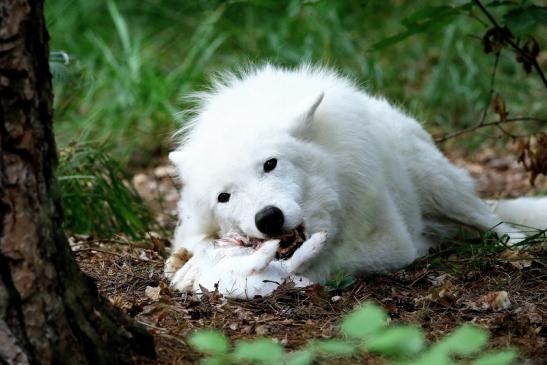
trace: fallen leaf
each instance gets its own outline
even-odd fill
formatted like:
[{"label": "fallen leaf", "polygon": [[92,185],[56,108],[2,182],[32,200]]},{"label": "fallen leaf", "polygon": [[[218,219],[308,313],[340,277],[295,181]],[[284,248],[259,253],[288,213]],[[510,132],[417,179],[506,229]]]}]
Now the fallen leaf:
[{"label": "fallen leaf", "polygon": [[269,330],[267,326],[265,325],[260,325],[255,328],[255,334],[259,336],[264,336],[268,334],[269,332]]},{"label": "fallen leaf", "polygon": [[506,261],[510,264],[518,269],[522,270],[524,268],[532,266],[532,261],[533,257],[527,252],[520,250],[513,250],[509,249],[504,251],[500,254],[500,258]]},{"label": "fallen leaf", "polygon": [[450,281],[446,281],[441,285],[430,289],[428,294],[421,300],[426,300],[434,302],[440,304],[444,306],[449,306],[456,302],[459,293],[456,286]]},{"label": "fallen leaf", "polygon": [[427,276],[427,280],[434,286],[439,286],[445,283],[450,277],[450,275],[446,274],[442,274],[437,276],[433,275],[429,275]]},{"label": "fallen leaf", "polygon": [[543,318],[536,304],[526,302],[516,309],[515,312],[520,320],[524,323],[527,323],[523,319],[524,319],[530,323],[535,324],[543,324]]},{"label": "fallen leaf", "polygon": [[154,301],[158,301],[160,297],[161,293],[161,289],[158,285],[158,287],[155,287],[147,286],[145,290],[145,294],[146,296]]},{"label": "fallen leaf", "polygon": [[510,308],[511,306],[511,302],[508,295],[507,291],[494,291],[496,292],[491,292],[487,294],[480,298],[478,304],[480,308],[485,309],[491,309],[494,311],[498,311]]}]

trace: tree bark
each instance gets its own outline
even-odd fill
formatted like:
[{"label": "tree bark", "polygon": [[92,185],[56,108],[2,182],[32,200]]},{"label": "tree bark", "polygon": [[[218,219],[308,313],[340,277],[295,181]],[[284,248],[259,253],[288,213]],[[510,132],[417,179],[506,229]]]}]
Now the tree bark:
[{"label": "tree bark", "polygon": [[48,35],[45,25],[42,0],[1,0],[0,5],[0,364],[104,364],[131,363],[137,353],[154,356],[153,340],[147,332],[100,297],[90,279],[82,274],[75,262],[62,228],[62,213],[57,185],[54,176],[57,159],[52,124],[52,97],[51,76],[48,65]]}]

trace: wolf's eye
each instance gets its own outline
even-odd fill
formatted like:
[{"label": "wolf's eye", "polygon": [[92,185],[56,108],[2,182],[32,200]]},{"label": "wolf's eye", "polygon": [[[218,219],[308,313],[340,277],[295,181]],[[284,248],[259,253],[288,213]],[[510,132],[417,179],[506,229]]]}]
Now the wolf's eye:
[{"label": "wolf's eye", "polygon": [[277,159],[273,158],[268,160],[264,163],[264,164],[263,168],[266,173],[271,171],[274,170],[277,164]]},{"label": "wolf's eye", "polygon": [[218,202],[223,203],[224,203],[228,202],[230,198],[230,194],[228,193],[220,193],[217,198]]}]

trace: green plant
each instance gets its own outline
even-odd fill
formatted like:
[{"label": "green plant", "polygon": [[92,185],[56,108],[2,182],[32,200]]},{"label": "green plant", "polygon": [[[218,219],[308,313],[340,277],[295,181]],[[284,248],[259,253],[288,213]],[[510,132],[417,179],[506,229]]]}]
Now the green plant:
[{"label": "green plant", "polygon": [[366,352],[385,357],[393,365],[455,365],[461,363],[477,365],[508,365],[513,363],[517,356],[517,351],[509,349],[487,352],[483,351],[488,342],[488,332],[478,327],[465,324],[457,328],[451,333],[427,347],[423,332],[419,327],[408,325],[387,325],[388,319],[387,313],[380,307],[372,302],[365,302],[362,307],[347,315],[341,322],[342,339],[312,340],[301,349],[287,354],[281,345],[270,339],[256,339],[241,341],[232,349],[227,338],[219,331],[209,329],[196,331],[189,338],[190,345],[195,349],[208,355],[201,363],[208,364],[238,364],[242,363],[304,365],[310,364],[316,359],[326,360],[353,356]]},{"label": "green plant", "polygon": [[70,145],[60,151],[60,158],[57,172],[63,206],[65,230],[70,234],[92,234],[101,237],[110,237],[121,232],[132,238],[143,238],[146,232],[160,229],[146,206],[131,184],[129,177],[117,162],[113,160],[106,154],[98,149],[88,145]]},{"label": "green plant", "polygon": [[325,281],[324,286],[327,291],[333,293],[337,292],[342,291],[350,287],[354,284],[356,280],[354,276],[347,274],[342,271],[338,271],[332,279]]},{"label": "green plant", "polygon": [[[529,130],[529,134],[537,133],[541,129],[533,127],[546,122],[542,115],[536,116],[528,111],[517,110],[521,115],[508,117],[509,113],[506,103],[507,96],[497,90],[496,83],[500,62],[506,62],[510,60],[506,57],[500,57],[504,50],[504,56],[508,54],[514,59],[513,66],[520,64],[526,75],[534,72],[543,86],[547,89],[547,79],[540,65],[539,57],[540,51],[540,44],[533,33],[537,28],[547,25],[547,7],[543,6],[530,5],[528,1],[491,1],[485,4],[479,0],[472,0],[459,5],[426,5],[403,19],[401,23],[406,30],[381,40],[372,47],[374,51],[382,50],[417,34],[447,28],[446,35],[451,34],[452,25],[457,17],[463,15],[470,15],[485,27],[476,36],[481,42],[482,49],[485,54],[491,54],[495,56],[488,94],[483,96],[484,104],[480,119],[471,125],[438,138],[437,141],[443,142],[449,139],[487,127],[495,127],[505,135],[515,138],[517,136],[501,125],[523,122],[531,123],[532,128],[521,127]],[[438,98],[439,83],[443,82],[442,78],[435,78],[428,88],[433,94],[429,93],[433,98]],[[450,70],[442,64],[436,73],[446,79],[446,73]],[[495,120],[487,120],[488,111],[491,107],[497,115]],[[475,67],[469,67],[469,74],[478,73],[477,77],[483,72]],[[447,53],[456,50],[451,41],[447,47],[443,47]],[[515,80],[513,84],[521,84],[525,83],[522,73],[519,79]],[[448,130],[446,124],[443,129]],[[514,114],[515,108],[510,111]],[[496,19],[498,15],[500,20]]]},{"label": "green plant", "polygon": [[[57,139],[63,146],[75,140],[108,142],[112,156],[124,163],[129,156],[144,161],[168,150],[171,133],[178,127],[173,114],[192,105],[178,101],[190,91],[204,89],[204,81],[214,71],[237,68],[247,64],[269,61],[289,67],[307,61],[330,65],[353,77],[373,93],[379,93],[397,102],[425,123],[434,134],[443,135],[473,126],[478,120],[489,94],[490,72],[494,59],[484,56],[480,37],[486,31],[485,26],[477,20],[477,9],[456,1],[436,6],[425,0],[406,2],[392,0],[379,2],[306,0],[273,1],[269,0],[224,1],[212,0],[183,2],[175,0],[137,2],[126,0],[107,1],[53,0],[45,3],[53,50],[63,50],[71,56],[70,64],[53,66],[64,69],[63,77],[55,77],[55,111]],[[506,99],[511,115],[544,115],[547,111],[538,77],[523,78],[522,67],[513,57],[500,57],[496,81],[497,90],[511,90]],[[528,34],[533,34],[540,46],[545,44],[547,33],[539,31],[543,12],[533,12],[533,1],[484,1],[501,21],[511,14],[513,23],[529,24],[528,17],[532,16],[537,25],[526,27]],[[479,131],[457,141],[464,147],[478,147],[493,134],[490,128],[486,134]],[[385,40],[396,35],[400,40],[387,46]],[[404,41],[400,34],[407,32]]]},{"label": "green plant", "polygon": [[[118,160],[124,162],[135,154],[139,160],[149,159],[151,154],[165,151],[169,144],[169,135],[176,129],[174,116],[177,111],[177,99],[184,93],[196,70],[201,68],[214,53],[221,43],[221,38],[216,39],[211,32],[212,26],[223,13],[218,11],[207,18],[203,24],[197,27],[190,43],[191,51],[179,59],[176,65],[167,64],[144,33],[129,23],[114,1],[104,1],[93,7],[92,12],[103,14],[95,25],[83,30],[79,35],[79,44],[70,44],[71,63],[65,64],[53,63],[55,93],[56,125],[56,133],[62,146],[77,140],[87,142],[91,140],[103,143]],[[110,21],[112,30],[106,33],[100,31],[105,21]],[[66,6],[78,6],[82,12],[88,9],[88,5],[73,3]],[[66,18],[57,17],[55,22],[67,22]],[[62,68],[64,73],[56,72]],[[126,144],[127,139],[134,142]],[[60,44],[59,49],[65,48]]]},{"label": "green plant", "polygon": [[480,234],[479,238],[466,238],[464,234],[461,239],[456,239],[452,240],[445,246],[437,251],[431,252],[425,260],[418,261],[414,264],[419,266],[427,263],[428,267],[433,268],[440,268],[457,272],[461,271],[480,270],[497,264],[500,259],[500,254],[508,250],[515,250],[516,252],[525,253],[529,258],[538,261],[542,266],[547,263],[545,253],[537,248],[547,243],[547,230],[541,230],[521,225],[514,224],[516,230],[526,233],[527,237],[520,242],[509,246],[507,243],[507,237],[500,238],[492,231],[487,231]]}]

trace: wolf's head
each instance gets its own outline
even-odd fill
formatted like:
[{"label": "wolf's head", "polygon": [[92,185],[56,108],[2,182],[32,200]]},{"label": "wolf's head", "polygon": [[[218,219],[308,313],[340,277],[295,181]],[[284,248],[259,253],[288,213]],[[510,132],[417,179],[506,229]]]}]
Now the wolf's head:
[{"label": "wolf's head", "polygon": [[[337,204],[336,192],[331,188],[334,178],[333,163],[326,154],[313,140],[313,126],[324,97],[323,93],[319,92],[296,103],[294,107],[287,107],[272,114],[272,106],[259,103],[261,98],[249,100],[249,96],[235,95],[225,100],[215,100],[200,111],[198,119],[182,147],[169,155],[170,159],[178,168],[183,185],[182,197],[179,204],[180,238],[203,234],[215,239],[232,231],[261,240],[279,236],[296,229],[303,230],[307,237],[320,230],[328,230],[331,223],[329,209]],[[234,97],[249,102],[243,109],[241,101],[236,106],[229,101]]]}]

